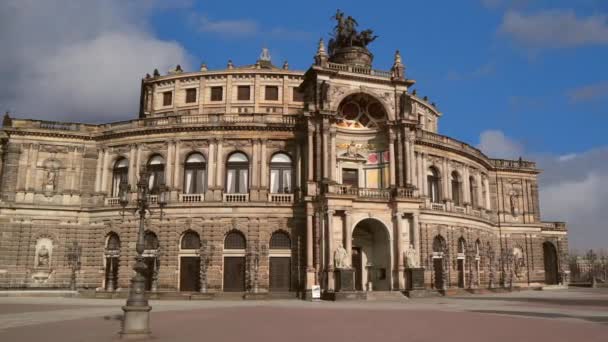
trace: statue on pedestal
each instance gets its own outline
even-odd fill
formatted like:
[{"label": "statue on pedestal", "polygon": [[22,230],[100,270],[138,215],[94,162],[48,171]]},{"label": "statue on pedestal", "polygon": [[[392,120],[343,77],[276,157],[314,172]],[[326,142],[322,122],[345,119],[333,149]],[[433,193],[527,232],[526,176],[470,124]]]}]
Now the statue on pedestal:
[{"label": "statue on pedestal", "polygon": [[411,268],[419,268],[418,255],[412,244],[410,244],[409,248],[405,253],[406,267]]},{"label": "statue on pedestal", "polygon": [[343,248],[342,244],[340,244],[334,253],[334,264],[336,269],[341,269],[348,268],[350,267],[350,263],[348,261],[348,255],[347,251]]}]

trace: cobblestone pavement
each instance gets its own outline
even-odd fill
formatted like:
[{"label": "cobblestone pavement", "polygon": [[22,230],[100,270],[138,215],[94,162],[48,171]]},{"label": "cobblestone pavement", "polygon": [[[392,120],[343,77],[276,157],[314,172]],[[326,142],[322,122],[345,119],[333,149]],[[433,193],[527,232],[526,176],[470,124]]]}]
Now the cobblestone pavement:
[{"label": "cobblestone pavement", "polygon": [[[417,299],[401,302],[305,302],[296,300],[264,301],[151,301],[153,308],[151,319],[154,341],[269,341],[350,341],[435,341],[448,339],[452,342],[463,341],[553,341],[575,341],[584,336],[585,342],[608,341],[608,290],[572,289],[549,291],[528,291],[515,293]],[[124,300],[65,298],[0,297],[0,342],[23,341],[117,341]]]}]

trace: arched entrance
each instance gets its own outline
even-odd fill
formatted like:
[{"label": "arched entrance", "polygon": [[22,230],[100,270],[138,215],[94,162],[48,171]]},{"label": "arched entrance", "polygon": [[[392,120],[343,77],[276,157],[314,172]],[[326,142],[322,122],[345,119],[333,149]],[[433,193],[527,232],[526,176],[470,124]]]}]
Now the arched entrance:
[{"label": "arched entrance", "polygon": [[223,277],[223,290],[227,292],[241,292],[245,291],[245,257],[246,241],[244,236],[240,231],[233,230],[226,235],[224,243],[224,254]]},{"label": "arched entrance", "polygon": [[270,291],[279,292],[286,292],[290,290],[291,286],[291,240],[288,234],[283,231],[277,231],[272,234],[270,241],[269,270],[269,285]]},{"label": "arched entrance", "polygon": [[144,246],[143,260],[146,265],[146,270],[144,271],[145,281],[145,287],[146,291],[156,291],[157,289],[158,274],[159,262],[159,241],[157,236],[154,232],[150,231],[146,231],[144,235]]},{"label": "arched entrance", "polygon": [[353,230],[352,255],[352,266],[355,272],[355,288],[359,291],[370,291],[375,290],[386,291],[390,290],[391,278],[391,254],[388,230],[382,222],[374,219],[364,219],[357,224]]},{"label": "arched entrance", "polygon": [[182,236],[180,244],[180,249],[179,253],[180,257],[180,286],[179,284],[180,291],[200,291],[200,259],[199,252],[201,244],[199,235],[193,231],[186,231]]},{"label": "arched entrance", "polygon": [[558,262],[556,249],[554,245],[550,242],[544,242],[543,245],[544,271],[545,269],[545,281],[547,285],[553,285],[558,284]]},{"label": "arched entrance", "polygon": [[106,246],[104,253],[105,257],[105,280],[104,287],[106,291],[114,291],[117,286],[118,277],[118,273],[120,250],[120,240],[117,234],[113,232],[107,235]]},{"label": "arched entrance", "polygon": [[447,267],[444,267],[445,262],[447,257],[446,253],[447,249],[447,245],[445,239],[441,235],[437,235],[433,240],[433,253],[432,257],[433,265],[433,285],[436,290],[445,290],[447,286],[446,278],[446,271]]}]

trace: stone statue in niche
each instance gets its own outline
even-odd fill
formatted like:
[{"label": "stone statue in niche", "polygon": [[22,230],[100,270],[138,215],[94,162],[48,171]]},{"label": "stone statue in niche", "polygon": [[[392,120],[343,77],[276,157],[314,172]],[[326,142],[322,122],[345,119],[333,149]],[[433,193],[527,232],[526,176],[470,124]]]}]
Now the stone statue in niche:
[{"label": "stone statue in niche", "polygon": [[49,267],[50,261],[50,252],[47,248],[46,245],[42,245],[38,251],[38,255],[37,253],[38,258],[37,267],[45,267],[43,268]]},{"label": "stone statue in niche", "polygon": [[405,253],[406,266],[409,268],[418,268],[419,266],[417,253],[412,244],[410,244],[409,248]]},{"label": "stone statue in niche", "polygon": [[320,86],[320,105],[321,109],[325,109],[328,108],[329,100],[330,85],[325,81],[323,81]]},{"label": "stone statue in niche", "polygon": [[513,189],[509,193],[509,200],[510,208],[512,216],[517,216],[519,211],[517,207],[518,195],[517,191]]},{"label": "stone statue in niche", "polygon": [[350,263],[348,261],[348,253],[344,248],[341,243],[334,253],[334,264],[336,269],[341,269],[348,268],[350,267]]},{"label": "stone statue in niche", "polygon": [[46,178],[45,183],[45,190],[49,191],[53,191],[56,190],[57,180],[57,170],[53,168],[47,170]]}]

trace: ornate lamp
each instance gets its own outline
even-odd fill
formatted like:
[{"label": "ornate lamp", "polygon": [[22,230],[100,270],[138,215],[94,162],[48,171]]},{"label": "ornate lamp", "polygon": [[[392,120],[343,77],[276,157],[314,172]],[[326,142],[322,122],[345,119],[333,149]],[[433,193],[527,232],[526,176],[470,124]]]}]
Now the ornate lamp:
[{"label": "ornate lamp", "polygon": [[125,306],[122,307],[124,313],[124,317],[122,325],[121,336],[127,338],[144,338],[149,337],[150,333],[149,320],[149,314],[152,308],[149,306],[147,297],[145,293],[145,272],[147,267],[144,261],[143,254],[145,246],[144,234],[145,230],[145,218],[146,214],[149,210],[149,174],[145,169],[141,172],[137,187],[138,193],[137,197],[136,210],[139,214],[139,226],[136,247],[136,262],[133,268],[136,273],[132,279],[128,298]]}]

